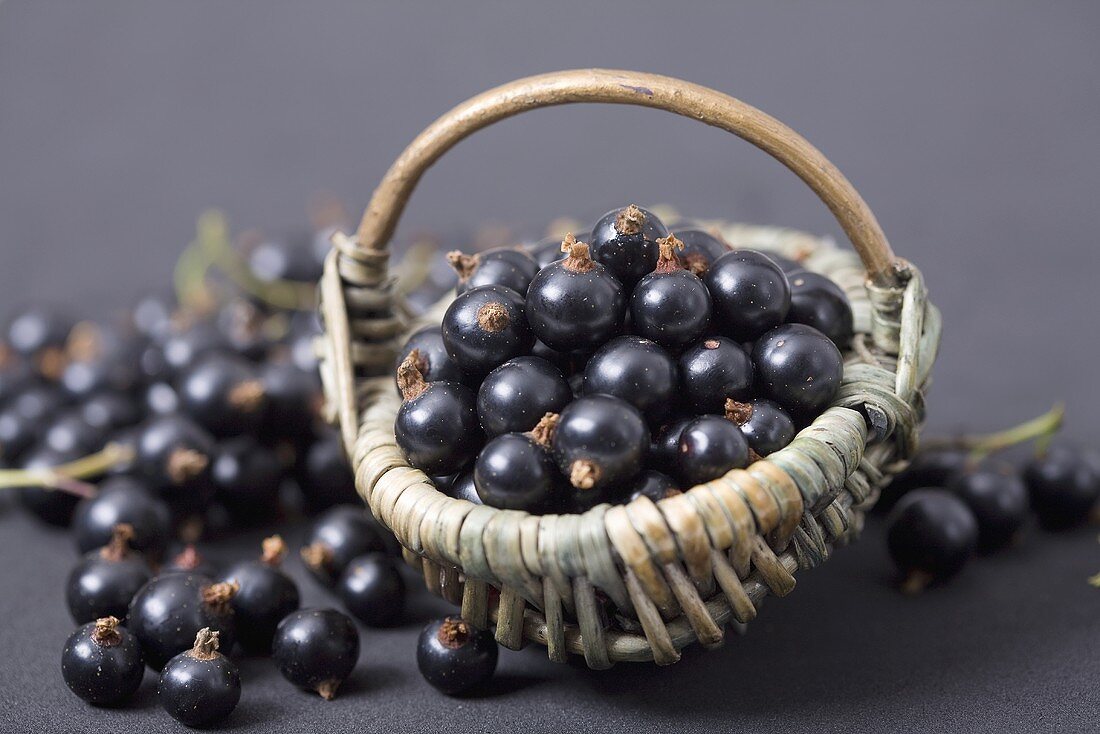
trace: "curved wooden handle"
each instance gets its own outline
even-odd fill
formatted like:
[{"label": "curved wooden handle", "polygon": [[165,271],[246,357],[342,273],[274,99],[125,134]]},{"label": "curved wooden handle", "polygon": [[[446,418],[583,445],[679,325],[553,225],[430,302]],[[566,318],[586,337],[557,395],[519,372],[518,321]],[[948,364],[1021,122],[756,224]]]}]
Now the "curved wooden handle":
[{"label": "curved wooden handle", "polygon": [[357,231],[357,249],[366,259],[384,252],[407,202],[422,175],[443,154],[467,136],[495,122],[537,108],[581,102],[623,104],[651,107],[690,117],[735,134],[770,154],[801,178],[831,210],[865,264],[872,282],[887,287],[898,284],[899,265],[877,220],[863,199],[836,167],[800,135],[769,115],[731,96],[678,79],[648,73],[598,69],[583,69],[550,73],[517,80],[482,93],[453,108],[429,126],[400,154],[375,190]]}]

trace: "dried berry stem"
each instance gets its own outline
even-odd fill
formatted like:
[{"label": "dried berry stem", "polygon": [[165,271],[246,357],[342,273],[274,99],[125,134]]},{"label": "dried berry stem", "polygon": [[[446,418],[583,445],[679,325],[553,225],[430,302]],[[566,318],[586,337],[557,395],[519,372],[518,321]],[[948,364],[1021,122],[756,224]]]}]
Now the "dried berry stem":
[{"label": "dried berry stem", "polygon": [[641,232],[646,221],[646,215],[636,204],[631,204],[619,212],[616,218],[615,228],[619,235],[632,235]]},{"label": "dried berry stem", "polygon": [[304,563],[310,568],[316,570],[322,570],[331,565],[333,556],[332,549],[320,542],[317,542],[301,548],[300,555]]},{"label": "dried berry stem", "polygon": [[591,257],[588,243],[578,242],[572,233],[568,233],[562,243],[561,251],[568,256],[562,261],[563,267],[572,272],[582,273],[591,271],[597,266]]},{"label": "dried berry stem", "polygon": [[238,582],[234,581],[228,582],[220,582],[209,585],[201,590],[201,595],[203,603],[220,613],[228,610],[230,602],[239,590],[240,586]]},{"label": "dried berry stem", "polygon": [[166,473],[170,480],[177,485],[182,485],[199,475],[206,469],[209,463],[209,457],[195,449],[181,448],[174,449],[168,456],[166,467]]},{"label": "dried berry stem", "polygon": [[317,684],[316,691],[324,700],[329,701],[333,700],[340,685],[341,681],[337,679],[330,679]]},{"label": "dried berry stem", "polygon": [[412,400],[419,396],[428,388],[428,384],[424,379],[422,369],[426,369],[426,363],[419,349],[413,349],[397,369],[397,384],[404,400]]},{"label": "dried berry stem", "polygon": [[549,447],[557,427],[560,416],[556,413],[548,412],[543,416],[532,430],[528,434],[534,442],[544,447]]},{"label": "dried berry stem", "polygon": [[245,413],[254,413],[262,407],[265,396],[265,389],[263,383],[258,379],[248,379],[234,386],[228,393],[229,404],[234,408]]},{"label": "dried berry stem", "polygon": [[110,539],[107,544],[100,549],[100,555],[103,559],[111,561],[118,561],[128,556],[130,552],[130,543],[134,536],[134,531],[133,526],[127,523],[120,523],[113,526]]},{"label": "dried berry stem", "polygon": [[453,616],[447,616],[441,624],[437,634],[438,641],[444,646],[451,649],[457,649],[463,646],[468,640],[471,635],[471,629],[468,623],[462,618]]},{"label": "dried berry stem", "polygon": [[470,278],[474,273],[479,265],[480,259],[479,255],[475,254],[467,255],[458,250],[455,250],[447,253],[446,258],[448,262],[455,271],[460,281],[464,282]]},{"label": "dried berry stem", "polygon": [[218,656],[219,642],[220,632],[211,630],[209,627],[204,627],[197,633],[193,647],[189,652],[190,656],[199,660],[212,660]]},{"label": "dried berry stem", "polygon": [[593,461],[585,459],[578,459],[571,464],[569,479],[572,486],[578,489],[585,490],[592,489],[600,478],[600,468]]},{"label": "dried berry stem", "polygon": [[273,535],[262,540],[262,547],[261,562],[269,566],[275,567],[280,565],[287,552],[287,545],[280,535]]},{"label": "dried berry stem", "polygon": [[504,330],[510,324],[511,320],[508,310],[505,305],[495,302],[490,302],[481,306],[478,310],[476,317],[479,327],[485,331],[491,333],[498,333]]},{"label": "dried berry stem", "polygon": [[682,264],[676,252],[684,248],[683,242],[676,238],[674,234],[671,234],[666,237],[657,239],[659,254],[658,261],[654,272],[667,273],[682,269]]},{"label": "dried berry stem", "polygon": [[740,402],[732,398],[727,398],[724,406],[725,412],[725,417],[740,426],[744,425],[752,418],[754,407],[749,403]]},{"label": "dried berry stem", "polygon": [[121,642],[121,636],[118,631],[120,620],[113,616],[107,616],[96,620],[92,636],[93,640],[102,645],[111,646]]}]

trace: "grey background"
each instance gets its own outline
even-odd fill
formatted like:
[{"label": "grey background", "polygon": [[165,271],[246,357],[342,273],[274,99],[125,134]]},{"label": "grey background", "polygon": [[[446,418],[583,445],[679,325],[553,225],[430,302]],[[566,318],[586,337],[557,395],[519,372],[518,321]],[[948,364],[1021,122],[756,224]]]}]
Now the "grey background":
[{"label": "grey background", "polygon": [[[358,208],[402,146],[437,115],[473,93],[522,75],[583,65],[634,68],[679,76],[729,92],[779,117],[816,143],[863,192],[899,252],[921,266],[947,322],[930,405],[932,430],[991,429],[1039,413],[1058,398],[1069,401],[1068,434],[1085,441],[1100,419],[1100,392],[1096,388],[1096,203],[1100,185],[1100,6],[1089,2],[792,2],[753,5],[692,2],[416,3],[290,2],[7,2],[0,3],[0,308],[47,298],[101,315],[164,283],[202,208],[223,207],[237,228],[301,226],[308,197],[328,189]],[[245,662],[246,696],[228,728],[244,731],[506,730],[675,731],[1096,730],[1100,657],[1097,594],[1083,580],[1100,569],[1095,533],[1053,537],[1032,531],[1020,547],[973,565],[955,584],[912,601],[893,592],[879,526],[872,523],[863,542],[801,578],[795,595],[770,602],[749,633],[715,654],[691,653],[669,671],[623,665],[604,675],[551,665],[536,651],[504,654],[498,687],[480,699],[451,701],[430,693],[411,665],[416,626],[366,634],[363,663],[346,696],[331,705],[290,691],[264,661]],[[688,214],[777,223],[840,235],[825,210],[796,178],[747,144],[683,119],[633,108],[576,107],[535,112],[465,141],[427,176],[406,214],[408,227],[464,232],[489,219],[538,227],[560,213],[592,216],[627,200],[672,203]],[[63,689],[55,660],[69,627],[60,590],[73,553],[68,540],[0,507],[0,729],[7,731],[172,731],[178,728],[157,709],[149,682],[135,707],[119,712],[90,711]],[[252,538],[221,549],[239,555]],[[419,615],[439,608],[418,597]]]}]

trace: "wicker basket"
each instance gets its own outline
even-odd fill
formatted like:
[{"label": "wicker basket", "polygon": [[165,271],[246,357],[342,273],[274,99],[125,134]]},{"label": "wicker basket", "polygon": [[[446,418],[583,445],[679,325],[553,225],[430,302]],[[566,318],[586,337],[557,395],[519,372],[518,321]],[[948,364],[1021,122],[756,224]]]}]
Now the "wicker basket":
[{"label": "wicker basket", "polygon": [[[575,70],[522,79],[474,97],[435,121],[399,156],[376,190],[355,236],[336,235],[321,284],[325,335],[319,342],[329,418],[340,427],[360,492],[377,518],[391,529],[432,591],[462,606],[462,614],[474,625],[492,627],[499,643],[516,650],[527,640],[544,645],[553,661],[581,653],[591,668],[604,669],[619,661],[676,662],[686,644],[721,645],[727,624],[748,623],[768,593],[783,597],[794,588],[794,572],[824,562],[833,547],[856,535],[881,483],[915,451],[923,409],[922,392],[937,351],[941,318],[929,303],[919,271],[894,256],[873,214],[842,174],[802,137],[766,114],[719,92],[667,77],[625,71]],[[852,300],[857,334],[847,352],[843,384],[835,403],[785,448],[741,470],[657,503],[642,498],[621,506],[602,505],[580,515],[534,515],[476,505],[441,494],[423,473],[408,466],[395,443],[393,424],[399,404],[391,383],[395,352],[410,331],[441,317],[445,302],[417,321],[408,316],[389,276],[387,244],[409,197],[426,169],[461,139],[492,123],[530,109],[579,102],[630,104],[667,110],[727,130],[765,150],[799,176],[832,211],[859,255],[791,230],[728,225],[723,234],[736,245],[791,254],[838,282]]]}]

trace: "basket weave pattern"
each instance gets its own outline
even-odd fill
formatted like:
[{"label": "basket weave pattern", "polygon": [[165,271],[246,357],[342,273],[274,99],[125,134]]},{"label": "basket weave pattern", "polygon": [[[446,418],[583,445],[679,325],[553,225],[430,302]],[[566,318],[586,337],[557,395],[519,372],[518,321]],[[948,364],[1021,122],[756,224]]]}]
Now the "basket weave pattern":
[{"label": "basket weave pattern", "polygon": [[[518,110],[472,121],[431,150],[433,135],[501,97],[520,82],[483,95],[449,113],[412,144],[378,189],[356,237],[337,235],[321,286],[326,334],[319,345],[330,420],[340,426],[355,471],[357,487],[375,516],[397,536],[409,562],[421,569],[428,589],[458,604],[470,624],[493,628],[500,644],[516,649],[529,640],[544,645],[553,661],[581,653],[591,668],[606,668],[618,661],[675,662],[687,644],[720,645],[729,624],[751,622],[766,595],[784,596],[794,588],[794,572],[824,562],[833,548],[855,536],[884,479],[915,451],[923,411],[922,395],[938,346],[941,319],[928,299],[919,270],[893,257],[861,199],[831,166],[825,182],[810,180],[820,169],[798,170],[799,158],[819,153],[791,132],[803,151],[775,152],[746,132],[750,122],[716,123],[762,146],[802,176],[832,208],[863,257],[806,234],[777,228],[722,225],[722,235],[737,246],[795,256],[842,286],[851,301],[857,334],[846,357],[843,385],[834,404],[785,448],[750,466],[656,503],[644,497],[620,506],[601,505],[582,514],[537,516],[476,505],[441,494],[423,473],[408,466],[396,444],[393,426],[399,403],[391,375],[396,348],[411,331],[440,320],[449,297],[418,319],[410,318],[393,292],[385,246],[403,204],[423,169],[468,133]],[[718,94],[676,80],[621,72],[565,72],[526,82],[566,79],[583,92],[608,81],[642,79],[642,102],[627,98],[615,88],[594,100],[643,104],[682,112],[681,90]],[[655,103],[661,84],[670,85],[669,102]],[[521,109],[561,102],[536,100]],[[583,94],[563,101],[593,101]],[[845,195],[855,204],[837,205]]]}]

